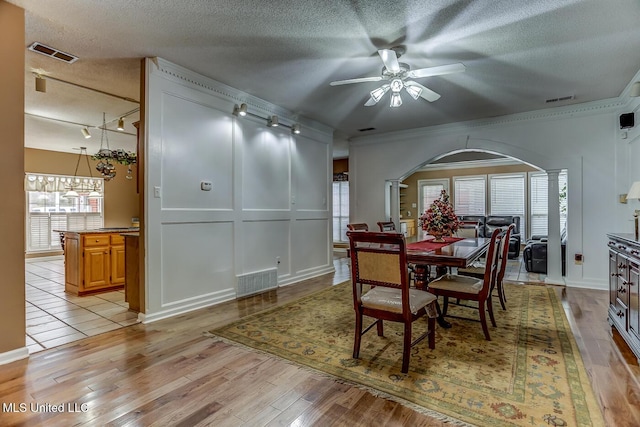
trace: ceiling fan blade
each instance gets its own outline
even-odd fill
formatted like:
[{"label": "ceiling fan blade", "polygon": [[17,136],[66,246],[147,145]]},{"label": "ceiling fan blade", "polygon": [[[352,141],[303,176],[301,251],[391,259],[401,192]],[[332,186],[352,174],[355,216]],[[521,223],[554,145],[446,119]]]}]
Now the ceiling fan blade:
[{"label": "ceiling fan blade", "polygon": [[416,82],[410,81],[406,81],[405,84],[407,86],[413,86],[418,88],[422,90],[419,96],[426,100],[430,102],[433,102],[437,100],[441,97],[441,95],[430,89]]},{"label": "ceiling fan blade", "polygon": [[370,97],[366,103],[365,102],[364,106],[372,106],[376,104],[377,104],[378,100],[377,102],[373,97]]},{"label": "ceiling fan blade", "polygon": [[377,50],[387,70],[394,73],[400,71],[400,67],[396,53],[396,52],[390,49],[384,49],[380,50]]},{"label": "ceiling fan blade", "polygon": [[456,63],[447,65],[412,70],[407,73],[408,77],[417,78],[448,74],[460,72],[464,72],[467,68],[461,63]]},{"label": "ceiling fan blade", "polygon": [[342,80],[330,82],[330,86],[335,86],[355,83],[368,82],[376,82],[382,80],[382,76],[376,76],[374,77],[367,77]]}]

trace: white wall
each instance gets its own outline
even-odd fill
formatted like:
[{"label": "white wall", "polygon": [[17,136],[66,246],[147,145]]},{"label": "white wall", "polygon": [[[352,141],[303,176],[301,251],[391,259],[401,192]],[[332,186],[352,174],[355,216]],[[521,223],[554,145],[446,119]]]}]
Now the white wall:
[{"label": "white wall", "polygon": [[[332,130],[320,124],[299,118],[293,119],[290,112],[161,59],[147,59],[146,97],[145,174],[146,286],[146,312],[140,317],[147,322],[236,298],[236,275],[278,267],[278,281],[280,286],[333,271],[331,251],[331,206]],[[265,120],[249,116],[240,119],[232,115],[234,104],[247,103],[249,111],[261,117],[277,114],[284,124],[301,123],[303,134],[293,136],[286,127],[268,128]],[[201,191],[201,181],[212,181],[213,191]]]},{"label": "white wall", "polygon": [[[358,138],[351,142],[349,164],[351,192],[358,195],[350,204],[351,221],[374,223],[385,216],[384,180],[402,179],[423,165],[454,151],[474,148],[510,156],[545,170],[568,169],[568,237],[566,281],[568,285],[606,289],[608,284],[607,232],[633,232],[628,206],[618,203],[618,194],[626,193],[630,180],[629,168],[637,168],[639,150],[624,140],[618,124],[618,115],[633,107],[628,97],[515,115],[488,120],[460,123],[383,135]],[[580,266],[573,261],[575,253],[584,254],[584,263]]]}]

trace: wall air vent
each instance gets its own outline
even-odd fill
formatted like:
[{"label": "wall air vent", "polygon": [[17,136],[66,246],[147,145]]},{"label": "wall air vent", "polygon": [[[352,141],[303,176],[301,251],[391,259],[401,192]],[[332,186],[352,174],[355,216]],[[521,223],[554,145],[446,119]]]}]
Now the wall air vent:
[{"label": "wall air vent", "polygon": [[567,96],[556,98],[547,99],[545,102],[547,103],[551,103],[564,101],[576,99],[574,95],[570,95],[568,96]]},{"label": "wall air vent", "polygon": [[75,56],[45,45],[38,42],[34,42],[33,44],[29,46],[28,50],[50,57],[60,60],[67,63],[73,63],[79,59]]}]

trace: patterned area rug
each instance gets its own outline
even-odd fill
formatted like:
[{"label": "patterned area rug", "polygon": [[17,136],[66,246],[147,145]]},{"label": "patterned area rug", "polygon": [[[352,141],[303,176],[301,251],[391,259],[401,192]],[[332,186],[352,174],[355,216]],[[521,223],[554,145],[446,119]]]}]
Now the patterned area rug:
[{"label": "patterned area rug", "polygon": [[[352,350],[355,318],[350,283],[343,283],[289,304],[250,316],[222,328],[210,331],[212,335],[269,353],[335,377],[340,380],[366,387],[379,395],[402,402],[422,412],[453,423],[486,426],[604,426],[602,416],[593,394],[581,357],[562,308],[554,290],[545,286],[505,284],[509,310],[495,309],[498,328],[490,328],[492,341],[485,341],[479,322],[451,319],[452,329],[437,328],[436,350],[429,350],[426,339],[413,348],[408,374],[401,374],[402,332],[401,325],[385,321],[385,337],[378,337],[374,328],[362,338],[360,360],[352,359]],[[477,319],[477,310],[453,306],[450,313]],[[426,329],[426,318],[414,323],[414,332],[417,336]]]}]

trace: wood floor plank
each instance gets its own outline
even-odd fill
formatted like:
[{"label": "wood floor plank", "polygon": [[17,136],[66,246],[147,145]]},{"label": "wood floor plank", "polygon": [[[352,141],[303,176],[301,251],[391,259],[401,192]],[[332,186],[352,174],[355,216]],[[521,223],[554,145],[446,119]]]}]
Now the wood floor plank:
[{"label": "wood floor plank", "polygon": [[[207,337],[202,333],[250,314],[283,304],[348,279],[349,271],[346,258],[336,259],[336,272],[260,295],[232,301],[147,325],[138,324],[33,354],[27,359],[0,366],[0,401],[5,403],[40,402],[53,399],[57,403],[86,404],[89,410],[82,413],[1,413],[0,425],[32,426],[107,425],[192,426],[196,425],[235,426],[283,425],[352,426],[390,425],[395,426],[446,426],[446,424],[406,407],[275,358]],[[556,287],[605,418],[609,426],[640,426],[640,368],[637,360],[620,337],[607,323],[608,295],[607,291]]]}]

